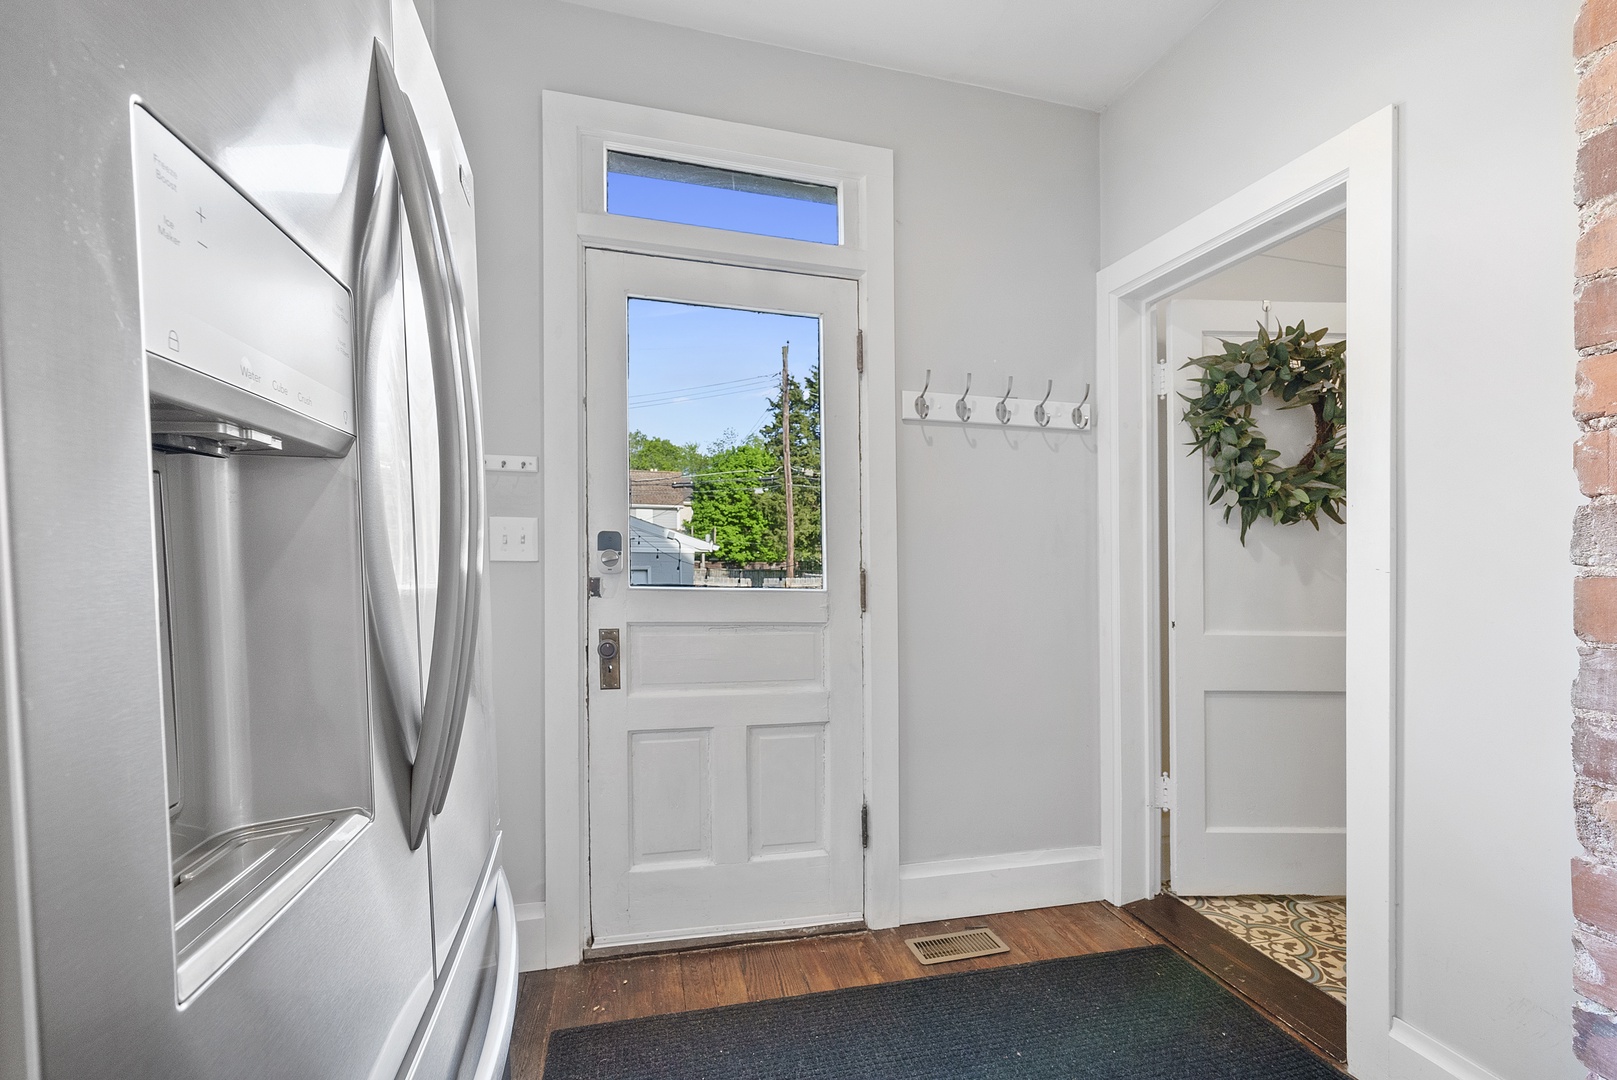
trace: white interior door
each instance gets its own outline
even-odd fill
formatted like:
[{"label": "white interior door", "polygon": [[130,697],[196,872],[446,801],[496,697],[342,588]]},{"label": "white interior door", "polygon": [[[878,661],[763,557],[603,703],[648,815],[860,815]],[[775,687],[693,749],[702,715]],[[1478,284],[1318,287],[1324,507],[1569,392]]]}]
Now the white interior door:
[{"label": "white interior door", "polygon": [[[593,944],[599,947],[862,920],[863,749],[856,284],[841,280],[594,250],[587,253],[587,544],[594,586],[588,616],[590,885]],[[792,439],[794,460],[769,424],[790,337],[790,378],[807,394],[817,379],[817,435]],[[783,531],[786,477],[793,480],[794,563],[788,582]],[[617,632],[616,687],[598,646]],[[636,464],[670,466],[630,470],[630,431],[638,433]],[[796,400],[792,432],[809,414],[806,399]],[[656,441],[684,457],[655,460]],[[622,554],[614,561],[599,550],[614,543]]]},{"label": "white interior door", "polygon": [[[1180,895],[1289,894],[1335,895],[1345,893],[1345,528],[1322,518],[1319,532],[1305,522],[1282,527],[1260,519],[1241,545],[1238,512],[1225,524],[1222,508],[1206,504],[1207,468],[1201,453],[1187,453],[1189,432],[1180,418],[1197,369],[1181,368],[1187,359],[1222,351],[1221,340],[1250,341],[1263,314],[1260,302],[1173,301],[1166,308],[1169,381],[1168,494],[1169,586],[1169,768],[1176,789],[1170,819],[1171,888]],[[1266,407],[1254,415],[1283,462],[1298,461],[1312,441],[1312,412]],[[1326,340],[1340,340],[1346,317],[1345,304],[1273,304],[1271,319],[1335,331]]]}]

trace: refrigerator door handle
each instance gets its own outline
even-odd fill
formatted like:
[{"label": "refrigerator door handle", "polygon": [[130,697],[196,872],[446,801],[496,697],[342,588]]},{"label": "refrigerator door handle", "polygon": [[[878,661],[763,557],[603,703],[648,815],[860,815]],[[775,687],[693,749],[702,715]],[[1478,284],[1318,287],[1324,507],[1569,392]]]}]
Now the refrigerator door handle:
[{"label": "refrigerator door handle", "polygon": [[499,938],[496,981],[484,1043],[471,1080],[498,1080],[503,1074],[508,1057],[515,1013],[519,974],[518,953],[514,905],[506,876],[501,868],[495,880],[495,900]]},{"label": "refrigerator door handle", "polygon": [[[471,346],[472,338],[468,312],[458,273],[452,260],[448,263],[448,290],[461,345],[460,368],[465,404],[464,411],[468,545],[464,599],[464,633],[452,699],[453,704],[442,767],[435,775],[430,801],[433,814],[442,812],[457,761],[464,723],[474,684],[483,581],[486,568],[485,515],[485,483],[482,456],[482,424],[478,376]],[[443,232],[445,249],[449,250],[449,232],[440,210],[439,222]]]},{"label": "refrigerator door handle", "polygon": [[360,416],[362,541],[368,605],[384,672],[388,682],[406,763],[416,762],[421,726],[422,687],[420,681],[418,642],[400,606],[392,601],[403,589],[388,538],[391,530],[385,496],[389,481],[384,459],[391,448],[375,445],[386,422],[389,366],[394,358],[390,341],[374,342],[372,320],[384,294],[402,279],[395,255],[399,193],[396,173],[388,159],[381,159],[376,196],[362,244],[356,295],[359,334],[358,355],[363,359]]},{"label": "refrigerator door handle", "polygon": [[420,847],[431,815],[442,805],[471,686],[470,658],[475,647],[479,593],[472,588],[481,576],[481,457],[473,455],[476,419],[469,413],[468,393],[476,383],[466,375],[470,368],[468,326],[429,156],[414,108],[401,88],[385,48],[378,40],[374,46],[374,60],[384,131],[391,146],[420,277],[437,409],[437,427],[440,461],[440,525],[437,603],[417,752],[412,767],[408,837],[412,849]]}]

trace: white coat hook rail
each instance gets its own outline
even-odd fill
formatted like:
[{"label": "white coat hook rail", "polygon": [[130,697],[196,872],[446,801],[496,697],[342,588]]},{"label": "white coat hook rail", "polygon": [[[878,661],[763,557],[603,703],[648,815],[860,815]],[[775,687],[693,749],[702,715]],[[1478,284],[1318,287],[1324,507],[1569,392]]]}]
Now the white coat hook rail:
[{"label": "white coat hook rail", "polygon": [[1042,397],[1036,399],[1014,397],[1015,378],[1008,376],[1004,394],[996,396],[978,396],[971,393],[973,373],[966,373],[963,391],[958,396],[949,391],[933,391],[931,385],[933,372],[928,368],[920,390],[903,390],[900,395],[903,421],[950,426],[984,426],[1052,431],[1090,430],[1092,423],[1091,387],[1086,384],[1080,400],[1054,400],[1054,379],[1048,379]]}]

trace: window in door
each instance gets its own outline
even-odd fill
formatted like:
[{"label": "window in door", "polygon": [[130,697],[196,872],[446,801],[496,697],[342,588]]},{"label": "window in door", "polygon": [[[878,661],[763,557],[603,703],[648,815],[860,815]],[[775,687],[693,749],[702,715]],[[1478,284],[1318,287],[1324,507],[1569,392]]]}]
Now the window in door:
[{"label": "window in door", "polygon": [[823,589],[825,568],[821,527],[824,483],[821,449],[820,322],[817,317],[632,297],[627,299],[629,583],[636,587],[763,588]]}]

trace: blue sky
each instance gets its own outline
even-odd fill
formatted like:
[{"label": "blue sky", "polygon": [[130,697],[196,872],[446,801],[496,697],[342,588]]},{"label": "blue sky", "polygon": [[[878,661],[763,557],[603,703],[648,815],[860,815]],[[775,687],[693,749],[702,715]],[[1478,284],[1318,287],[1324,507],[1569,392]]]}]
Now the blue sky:
[{"label": "blue sky", "polygon": [[825,203],[620,173],[609,173],[607,198],[609,213],[830,244],[839,242],[838,207],[833,203]]},{"label": "blue sky", "polygon": [[684,444],[695,442],[704,449],[728,428],[743,439],[767,421],[769,398],[778,395],[781,345],[790,343],[789,365],[792,377],[800,381],[819,360],[819,322],[818,318],[631,298],[628,303],[629,367],[629,428]]}]

